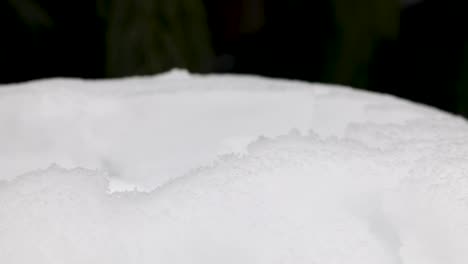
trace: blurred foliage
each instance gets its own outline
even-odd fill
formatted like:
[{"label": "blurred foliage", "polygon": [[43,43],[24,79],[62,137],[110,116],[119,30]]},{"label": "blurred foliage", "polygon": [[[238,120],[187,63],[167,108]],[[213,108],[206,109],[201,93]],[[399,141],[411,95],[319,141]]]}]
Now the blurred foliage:
[{"label": "blurred foliage", "polygon": [[0,82],[13,82],[46,77],[61,76],[96,78],[152,74],[165,71],[175,67],[186,68],[193,72],[223,72],[246,73],[319,82],[336,83],[393,94],[468,116],[468,24],[465,1],[424,0],[403,9],[401,0],[141,0],[89,0],[71,1],[33,0],[0,0],[0,31],[3,35],[0,44]]},{"label": "blurred foliage", "polygon": [[30,29],[43,28],[49,28],[53,26],[53,22],[47,11],[40,5],[36,1],[28,0],[24,0],[20,1],[16,0],[7,0],[8,3],[16,13],[23,23],[27,25]]},{"label": "blurred foliage", "polygon": [[131,1],[125,0],[104,0],[99,6],[99,13],[106,23],[106,72],[109,77],[139,74],[148,74],[165,71],[174,67],[186,68],[192,71],[203,72],[211,70],[211,57],[213,56],[209,31],[206,21],[205,11],[201,0],[135,0]]},{"label": "blurred foliage", "polygon": [[460,113],[466,117],[468,117],[468,43],[466,44],[465,44],[461,69],[460,76],[457,84],[456,91],[457,95],[456,96],[457,100],[456,101],[456,112]]},{"label": "blurred foliage", "polygon": [[35,0],[9,0],[0,3],[0,26],[3,30],[4,37],[0,43],[0,67],[5,69],[0,79],[1,83],[21,80],[56,76],[67,76],[92,78],[115,77],[158,73],[175,67],[186,68],[195,72],[207,72],[212,69],[213,55],[210,32],[207,24],[204,6],[201,0],[84,0],[71,2],[65,1]]},{"label": "blurred foliage", "polygon": [[369,68],[376,49],[382,41],[395,40],[398,36],[399,28],[400,0],[332,0],[336,30],[335,38],[330,48],[329,55],[325,77],[325,81],[365,88],[369,86]]}]

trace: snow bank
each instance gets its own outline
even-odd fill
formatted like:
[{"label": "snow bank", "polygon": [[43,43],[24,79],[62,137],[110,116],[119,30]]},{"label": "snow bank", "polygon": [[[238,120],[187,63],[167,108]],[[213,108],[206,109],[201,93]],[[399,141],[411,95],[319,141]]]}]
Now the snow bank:
[{"label": "snow bank", "polygon": [[179,70],[153,77],[109,81],[47,80],[9,86],[0,89],[0,263],[253,263],[446,264],[464,264],[468,261],[468,122],[437,110],[384,95],[378,95],[346,88],[245,76],[193,76]]}]

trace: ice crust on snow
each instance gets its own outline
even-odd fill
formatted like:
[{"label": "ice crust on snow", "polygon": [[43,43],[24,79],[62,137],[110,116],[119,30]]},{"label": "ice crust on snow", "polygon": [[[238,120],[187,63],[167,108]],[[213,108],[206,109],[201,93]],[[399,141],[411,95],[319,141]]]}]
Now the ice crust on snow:
[{"label": "ice crust on snow", "polygon": [[341,87],[247,76],[211,75],[207,76],[191,75],[182,70],[161,75],[109,81],[91,81],[56,79],[0,87],[0,263],[255,263],[464,264],[468,263],[468,125],[464,119],[424,106],[386,95],[375,94]]},{"label": "ice crust on snow", "polygon": [[404,125],[409,121],[425,117],[443,119],[444,115],[432,110],[386,97],[343,88],[335,89],[321,85],[246,77],[222,76],[190,76],[184,72],[174,72],[152,78],[137,78],[115,81],[86,82],[77,80],[52,80],[6,87],[0,90],[0,136],[2,171],[0,178],[8,179],[38,168],[46,169],[52,163],[69,169],[77,167],[106,170],[114,177],[122,181],[129,180],[154,188],[201,166],[210,165],[219,155],[245,152],[246,146],[260,136],[273,137],[285,134],[294,128],[303,133],[311,131],[324,138],[345,136],[350,125]]}]

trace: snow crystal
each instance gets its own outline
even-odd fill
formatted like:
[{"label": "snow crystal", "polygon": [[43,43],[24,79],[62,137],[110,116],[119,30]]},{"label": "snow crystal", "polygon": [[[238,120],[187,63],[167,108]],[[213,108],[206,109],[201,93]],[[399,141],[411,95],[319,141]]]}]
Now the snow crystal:
[{"label": "snow crystal", "polygon": [[58,79],[39,81],[0,87],[0,263],[264,263],[436,264],[441,263],[465,264],[468,260],[468,125],[464,119],[390,96],[354,90],[350,88],[247,76],[214,75],[200,76],[181,71],[173,71],[162,75],[107,81],[89,81]]}]

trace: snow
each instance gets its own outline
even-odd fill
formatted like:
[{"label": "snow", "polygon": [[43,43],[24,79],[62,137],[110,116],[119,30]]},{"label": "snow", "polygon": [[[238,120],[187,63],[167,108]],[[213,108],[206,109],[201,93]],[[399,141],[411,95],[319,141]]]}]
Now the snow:
[{"label": "snow", "polygon": [[376,94],[342,87],[248,76],[213,75],[200,76],[177,70],[162,75],[105,81],[53,79],[0,87],[0,259],[0,263],[100,263],[243,263],[386,264],[468,264],[468,123],[459,117],[387,95]]}]

